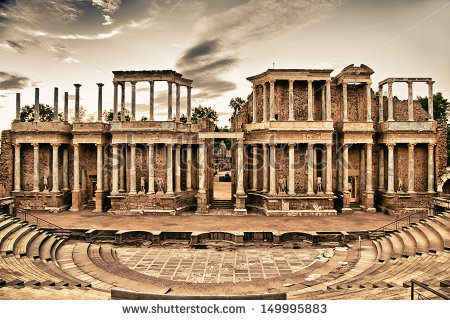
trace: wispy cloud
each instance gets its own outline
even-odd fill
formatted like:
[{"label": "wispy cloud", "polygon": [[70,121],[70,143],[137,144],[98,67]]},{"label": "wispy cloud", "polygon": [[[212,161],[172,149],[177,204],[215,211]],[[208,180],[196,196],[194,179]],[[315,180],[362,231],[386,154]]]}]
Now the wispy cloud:
[{"label": "wispy cloud", "polygon": [[30,85],[31,79],[25,76],[18,75],[18,74],[0,71],[0,90],[20,90]]},{"label": "wispy cloud", "polygon": [[101,8],[103,17],[104,17],[105,21],[102,25],[110,25],[114,23],[115,21],[111,16],[118,10],[121,4],[121,0],[92,0],[92,4]]}]

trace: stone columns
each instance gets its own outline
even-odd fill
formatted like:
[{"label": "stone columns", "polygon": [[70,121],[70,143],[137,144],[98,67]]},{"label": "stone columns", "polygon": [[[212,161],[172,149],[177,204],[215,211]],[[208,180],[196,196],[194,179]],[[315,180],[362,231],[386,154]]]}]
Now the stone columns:
[{"label": "stone columns", "polygon": [[[205,179],[206,175],[205,170],[205,143],[203,138],[199,140],[198,159],[199,177],[198,192],[201,193],[205,194],[206,193],[205,186]],[[238,185],[239,183],[239,178],[238,180]]]},{"label": "stone columns", "polygon": [[371,88],[371,83],[370,81],[366,83],[366,102],[367,116],[367,120],[368,122],[372,121],[372,111],[371,107],[372,103]]},{"label": "stone columns", "polygon": [[270,181],[269,188],[270,186],[269,194],[272,195],[276,195],[276,148],[276,144],[272,143],[270,145]]},{"label": "stone columns", "polygon": [[408,81],[407,83],[408,87],[408,121],[414,121],[414,117],[413,100],[413,83],[412,81]]},{"label": "stone columns", "polygon": [[190,144],[187,145],[186,164],[187,168],[186,169],[186,190],[188,191],[192,191],[192,145]]},{"label": "stone columns", "polygon": [[134,143],[130,143],[130,169],[130,189],[129,194],[136,194],[137,191],[136,186],[136,144]]},{"label": "stone columns", "polygon": [[74,150],[73,171],[73,180],[72,201],[72,205],[70,209],[70,211],[76,212],[79,211],[81,203],[80,182],[80,176],[79,155],[79,144],[74,144],[73,146]]},{"label": "stone columns", "polygon": [[21,191],[21,159],[20,150],[21,146],[19,143],[15,143],[17,144],[14,144],[14,191],[17,192]]},{"label": "stone columns", "polygon": [[187,123],[191,123],[191,89],[192,89],[191,87],[187,87]]},{"label": "stone columns", "polygon": [[434,150],[435,144],[430,144],[432,143],[428,144],[428,192],[430,193],[434,193]]},{"label": "stone columns", "polygon": [[125,179],[126,171],[126,144],[121,144],[120,147],[120,155],[118,164],[119,168],[119,192],[125,192],[126,188],[126,177]]},{"label": "stone columns", "polygon": [[327,111],[326,120],[328,121],[332,121],[332,117],[331,102],[331,80],[327,80],[326,83],[326,113]]},{"label": "stone columns", "polygon": [[34,107],[35,105],[34,116],[34,122],[40,122],[39,109],[40,109],[39,94],[39,88],[35,88],[35,102]]},{"label": "stone columns", "polygon": [[58,89],[56,86],[54,89],[54,103],[53,118],[53,122],[57,122],[59,121],[58,116]]},{"label": "stone columns", "polygon": [[323,85],[321,88],[321,120],[326,120],[326,99],[325,88]]},{"label": "stone columns", "polygon": [[275,80],[270,80],[270,83],[269,102],[270,116],[269,121],[275,121],[275,99],[274,94]]},{"label": "stone columns", "polygon": [[257,164],[258,166],[257,151],[258,149],[257,144],[252,144],[252,186],[251,190],[256,191],[258,188],[258,171]]},{"label": "stone columns", "polygon": [[243,147],[244,149],[243,139],[238,139],[237,158],[238,177],[237,178],[237,194],[243,194],[245,193],[244,189],[243,176],[244,172],[243,155]]},{"label": "stone columns", "polygon": [[122,82],[120,83],[121,87],[121,114],[120,121],[125,121],[125,91],[126,83],[124,82]]},{"label": "stone columns", "polygon": [[381,85],[380,84],[378,90],[378,94],[379,112],[379,122],[383,122],[384,120],[383,103],[383,86]]},{"label": "stone columns", "polygon": [[68,92],[65,92],[64,95],[64,121],[67,122],[69,118],[68,103]]},{"label": "stone columns", "polygon": [[263,122],[266,122],[267,120],[267,88],[266,83],[264,83],[262,84],[263,88]]},{"label": "stone columns", "polygon": [[54,143],[52,143],[52,170],[52,192],[59,192],[59,160],[58,153],[60,144]]},{"label": "stone columns", "polygon": [[263,178],[263,185],[262,192],[264,193],[268,192],[269,188],[268,178],[269,158],[269,150],[267,146],[267,144],[263,143],[263,174],[262,172]]},{"label": "stone columns", "polygon": [[154,163],[155,155],[154,157],[155,151],[155,147],[154,143],[149,143],[148,146],[148,182],[148,194],[153,194],[155,193],[155,189],[154,187],[155,183],[154,178],[155,180],[154,167]]},{"label": "stone columns", "polygon": [[154,121],[154,81],[149,81],[150,93],[150,98],[149,115],[149,119],[150,121]]},{"label": "stone columns", "polygon": [[103,190],[107,190],[110,191],[109,176],[109,171],[110,173],[109,166],[109,161],[108,156],[109,152],[108,145],[105,145],[103,149],[103,156],[102,167],[103,165],[102,176],[103,177],[102,186]]},{"label": "stone columns", "polygon": [[176,83],[176,121],[179,122],[180,122],[180,84]]},{"label": "stone columns", "polygon": [[370,142],[369,144],[366,144],[366,191],[371,192],[373,191],[372,180],[372,152],[373,146]]},{"label": "stone columns", "polygon": [[387,192],[390,193],[394,193],[394,150],[395,144],[391,143],[389,144],[387,144],[388,150],[388,185]]},{"label": "stone columns", "polygon": [[415,166],[414,154],[414,150],[415,144],[413,143],[409,143],[408,146],[408,193],[415,193],[414,188],[414,184],[415,174],[414,170],[415,170],[414,166]]},{"label": "stone columns", "polygon": [[314,193],[314,148],[314,144],[310,143],[308,143],[307,152],[308,173],[307,194],[309,195],[313,195]]},{"label": "stone columns", "polygon": [[136,120],[136,81],[131,81],[132,92],[131,101],[131,120],[134,121]]},{"label": "stone columns", "polygon": [[102,83],[97,83],[98,89],[98,105],[97,118],[97,122],[102,122],[102,112],[103,114],[102,107],[102,87],[105,85]]},{"label": "stone columns", "polygon": [[118,119],[118,83],[117,81],[113,81],[114,91],[113,111],[113,121],[117,121]]},{"label": "stone columns", "polygon": [[19,121],[20,121],[20,114],[21,108],[20,103],[21,105],[20,100],[20,93],[16,93],[16,119],[14,120]]},{"label": "stone columns", "polygon": [[256,85],[253,85],[252,88],[252,123],[256,123],[257,122],[257,118],[256,97],[257,96],[256,91]]},{"label": "stone columns", "polygon": [[68,147],[64,147],[63,150],[63,191],[67,191],[70,190],[69,187],[69,152]]},{"label": "stone columns", "polygon": [[95,195],[96,199],[95,200],[96,206],[94,211],[97,212],[101,212],[103,209],[103,145],[101,144],[96,144],[97,148],[97,189]]},{"label": "stone columns", "polygon": [[429,81],[428,83],[427,81],[428,87],[428,107],[429,119],[432,120],[434,119],[434,114],[433,97],[433,81]]},{"label": "stone columns", "polygon": [[332,187],[332,143],[328,143],[326,144],[327,152],[326,172],[326,194],[333,194]]},{"label": "stone columns", "polygon": [[34,157],[33,176],[33,192],[38,192],[40,191],[39,182],[39,143],[33,143],[34,153],[33,152]]},{"label": "stone columns", "polygon": [[167,147],[167,187],[166,194],[170,195],[174,194],[173,189],[173,144],[168,142]]},{"label": "stone columns", "polygon": [[388,83],[388,117],[387,121],[394,121],[393,110],[393,99],[392,86],[393,84],[390,80]]},{"label": "stone columns", "polygon": [[307,120],[309,121],[313,121],[313,88],[312,84],[313,84],[312,80],[307,80],[308,97],[307,100],[307,112],[308,116]]},{"label": "stone columns", "polygon": [[289,171],[288,190],[288,194],[290,195],[294,195],[296,194],[295,189],[295,158],[294,154],[295,150],[295,143],[289,143]]},{"label": "stone columns", "polygon": [[343,96],[343,120],[344,122],[348,121],[348,108],[347,91],[347,82],[344,81],[342,84]]},{"label": "stone columns", "polygon": [[166,82],[168,83],[168,116],[167,120],[170,121],[172,121],[172,82],[170,81]]},{"label": "stone columns", "polygon": [[113,155],[112,162],[112,190],[111,194],[115,195],[119,193],[119,159],[118,144],[112,144]]},{"label": "stone columns", "polygon": [[75,118],[74,122],[79,122],[80,120],[80,106],[79,102],[80,100],[80,90],[81,84],[74,84],[75,88],[76,88],[75,97]]},{"label": "stone columns", "polygon": [[177,192],[181,192],[181,146],[180,144],[176,144],[175,147],[175,191]]},{"label": "stone columns", "polygon": [[349,192],[348,183],[348,144],[343,144],[343,148],[342,157],[343,155],[342,170],[343,174],[342,175],[342,189],[344,193],[348,193]]},{"label": "stone columns", "polygon": [[289,119],[290,121],[294,121],[295,120],[294,111],[294,93],[293,95],[294,80],[289,80]]},{"label": "stone columns", "polygon": [[380,144],[379,155],[379,190],[384,190],[385,186],[384,179],[384,149],[383,149]]}]

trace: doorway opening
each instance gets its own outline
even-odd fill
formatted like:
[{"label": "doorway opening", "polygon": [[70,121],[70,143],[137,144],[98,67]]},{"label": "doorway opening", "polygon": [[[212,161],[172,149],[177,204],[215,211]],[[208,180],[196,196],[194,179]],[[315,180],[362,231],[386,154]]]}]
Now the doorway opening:
[{"label": "doorway opening", "polygon": [[350,176],[349,179],[349,181],[350,202],[358,203],[360,198],[359,195],[359,176]]}]

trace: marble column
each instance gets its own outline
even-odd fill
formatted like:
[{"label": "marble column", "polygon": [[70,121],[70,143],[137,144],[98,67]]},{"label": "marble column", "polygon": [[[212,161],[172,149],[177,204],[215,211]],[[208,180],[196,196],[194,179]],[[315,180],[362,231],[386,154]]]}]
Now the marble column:
[{"label": "marble column", "polygon": [[191,123],[191,89],[192,89],[191,87],[187,87],[187,123]]},{"label": "marble column", "polygon": [[53,118],[53,122],[57,122],[59,121],[58,116],[58,89],[56,86],[54,89],[54,103]]},{"label": "marble column", "polygon": [[101,144],[96,144],[97,148],[97,188],[95,194],[95,212],[101,212],[103,209],[103,145]]},{"label": "marble column", "polygon": [[120,150],[119,152],[120,154],[118,166],[119,166],[119,192],[125,192],[126,188],[126,163],[127,145],[125,144],[120,144]]},{"label": "marble column", "polygon": [[366,144],[366,191],[371,192],[373,191],[372,178],[372,154],[373,146],[370,142],[369,144]]},{"label": "marble column", "polygon": [[119,148],[118,144],[112,144],[113,155],[112,162],[112,190],[111,194],[115,195],[119,193]]},{"label": "marble column", "polygon": [[394,193],[394,150],[395,144],[389,143],[388,145],[387,143],[388,151],[388,185],[387,192],[390,193]]},{"label": "marble column", "polygon": [[343,103],[343,120],[344,122],[348,121],[348,108],[347,91],[347,82],[344,81],[342,84]]},{"label": "marble column", "polygon": [[154,121],[154,81],[149,81],[150,95],[149,115],[149,119],[150,121]]},{"label": "marble column", "polygon": [[148,176],[148,194],[154,194],[155,192],[155,172],[154,167],[155,163],[154,158],[155,160],[155,144],[153,143],[149,143],[148,146]]},{"label": "marble column", "polygon": [[126,118],[125,117],[125,95],[126,83],[124,82],[122,82],[120,83],[121,87],[121,114],[120,121],[124,122]]},{"label": "marble column", "polygon": [[60,144],[54,143],[52,143],[52,188],[51,192],[59,192],[59,159],[58,155],[59,149]]},{"label": "marble column", "polygon": [[331,80],[327,80],[326,83],[326,110],[327,114],[326,119],[328,121],[332,121],[332,117],[331,102]]},{"label": "marble column", "polygon": [[238,177],[237,178],[237,189],[236,193],[239,194],[243,194],[245,193],[244,188],[243,178],[244,170],[244,165],[243,160],[244,162],[243,155],[243,150],[244,148],[243,139],[238,139],[237,158]]},{"label": "marble column", "polygon": [[342,173],[343,171],[342,178],[342,189],[344,193],[347,193],[349,191],[348,184],[349,184],[348,179],[348,144],[343,144],[343,150],[342,155],[343,159],[342,164]]},{"label": "marble column", "polygon": [[186,190],[188,191],[192,191],[192,145],[190,144],[187,145],[186,162],[186,167],[187,165],[186,172]]},{"label": "marble column", "polygon": [[[205,170],[205,144],[204,139],[199,139],[198,158],[199,183],[198,186],[199,186],[198,191],[200,193],[206,193],[205,186],[205,179],[206,175]],[[238,180],[238,186],[239,184],[239,178]]]},{"label": "marble column", "polygon": [[428,144],[428,192],[430,193],[434,193],[434,150],[435,144]]},{"label": "marble column", "polygon": [[326,154],[327,158],[326,163],[326,182],[325,180],[326,186],[326,194],[333,194],[332,187],[332,148],[333,144],[331,143],[327,143],[326,146],[327,151]]},{"label": "marble column", "polygon": [[264,83],[262,84],[263,90],[263,122],[266,122],[268,120],[267,117],[267,87],[266,83]]},{"label": "marble column", "polygon": [[383,86],[381,85],[380,84],[378,89],[378,93],[379,113],[379,122],[383,122],[384,120],[383,100]]},{"label": "marble column", "polygon": [[117,121],[118,119],[118,83],[117,81],[113,81],[114,90],[113,113],[113,121]]},{"label": "marble column", "polygon": [[414,165],[415,167],[414,152],[415,144],[413,143],[409,143],[408,146],[408,193],[415,193],[414,186],[415,173],[414,170],[415,170]]},{"label": "marble column", "polygon": [[21,104],[20,101],[20,93],[16,93],[16,119],[14,120],[19,121],[20,121]]},{"label": "marble column", "polygon": [[371,87],[371,83],[370,81],[366,83],[366,102],[367,116],[367,120],[368,122],[372,121],[372,102]]},{"label": "marble column", "polygon": [[20,152],[21,146],[19,143],[15,143],[17,144],[14,144],[14,191],[17,192],[21,191],[21,157]]},{"label": "marble column", "polygon": [[270,82],[269,101],[270,117],[269,121],[275,121],[275,94],[274,90],[275,86],[275,80],[271,80]]},{"label": "marble column", "polygon": [[325,88],[323,85],[321,88],[321,119],[322,121],[326,120],[326,97]]},{"label": "marble column", "polygon": [[129,144],[130,148],[130,187],[129,194],[136,194],[137,190],[136,185],[136,145],[135,143],[131,143]]},{"label": "marble column", "polygon": [[39,143],[33,143],[34,153],[33,152],[34,157],[33,176],[33,192],[38,192],[40,191],[39,182]]},{"label": "marble column", "polygon": [[102,172],[103,176],[103,180],[102,184],[103,190],[110,190],[109,177],[109,161],[108,157],[109,153],[108,144],[104,146],[103,153],[103,162],[102,160],[103,166],[103,170]]},{"label": "marble column", "polygon": [[269,186],[270,190],[269,191],[269,195],[276,195],[276,144],[272,143],[270,145],[270,181]]},{"label": "marble column", "polygon": [[74,180],[73,185],[74,183],[73,190],[74,191],[80,191],[80,175],[79,156],[79,144],[75,144],[73,145],[74,151],[74,158],[73,176]]},{"label": "marble column", "polygon": [[263,193],[267,193],[269,189],[268,177],[269,163],[269,148],[268,148],[266,143],[263,143],[263,173],[262,171],[263,179],[263,186],[262,191]]},{"label": "marble column", "polygon": [[34,122],[40,122],[39,109],[40,109],[39,94],[39,88],[35,88],[35,102],[34,107],[35,105],[34,116]]},{"label": "marble column", "polygon": [[102,87],[105,85],[102,83],[97,83],[98,89],[98,105],[97,118],[97,122],[102,122],[102,112],[103,114],[102,105]]},{"label": "marble column", "polygon": [[414,117],[413,100],[413,83],[412,81],[408,81],[407,83],[408,87],[408,121],[414,121]]},{"label": "marble column", "polygon": [[427,81],[428,87],[428,106],[429,120],[433,120],[434,118],[434,114],[433,97],[433,81],[429,81],[428,83]]},{"label": "marble column", "polygon": [[181,192],[181,144],[176,144],[175,147],[175,191],[177,192]]},{"label": "marble column", "polygon": [[180,122],[180,111],[181,113],[180,106],[180,84],[176,83],[176,121],[179,122]]},{"label": "marble column", "polygon": [[258,190],[258,162],[257,153],[258,149],[257,144],[252,144],[252,189],[250,189],[254,191]]},{"label": "marble column", "polygon": [[307,101],[307,119],[308,121],[312,121],[314,120],[313,117],[314,117],[313,112],[313,84],[312,80],[307,80],[307,88],[308,92]]},{"label": "marble column", "polygon": [[314,144],[310,143],[308,143],[307,152],[308,176],[307,191],[308,196],[314,194]]},{"label": "marble column", "polygon": [[168,142],[167,147],[167,152],[166,150],[167,158],[167,165],[167,187],[166,194],[170,195],[174,194],[173,189],[173,144]]},{"label": "marble column", "polygon": [[393,85],[392,81],[389,81],[388,84],[388,117],[387,121],[394,121],[393,108],[393,100],[392,85]]},{"label": "marble column", "polygon": [[167,82],[168,86],[168,115],[167,119],[168,121],[172,121],[173,120],[172,117],[172,82],[170,81]]},{"label": "marble column", "polygon": [[74,122],[79,122],[80,120],[80,90],[81,84],[74,84],[75,88],[76,88],[75,95],[75,118]]},{"label": "marble column", "polygon": [[68,92],[65,92],[64,95],[64,121],[67,122],[69,118],[69,112],[68,103],[69,99]]},{"label": "marble column", "polygon": [[256,89],[256,85],[253,85],[252,88],[252,123],[256,123],[257,121],[257,105],[256,100],[257,96]]},{"label": "marble column", "polygon": [[289,119],[290,121],[294,121],[295,120],[294,111],[294,93],[293,95],[294,80],[289,80]]},{"label": "marble column", "polygon": [[383,190],[385,189],[384,176],[384,150],[380,144],[379,155],[379,190]]},{"label": "marble column", "polygon": [[134,121],[136,120],[136,81],[131,81],[132,92],[131,101],[131,120]]},{"label": "marble column", "polygon": [[291,195],[296,195],[295,188],[295,143],[289,143],[289,171],[288,190],[288,194]]}]

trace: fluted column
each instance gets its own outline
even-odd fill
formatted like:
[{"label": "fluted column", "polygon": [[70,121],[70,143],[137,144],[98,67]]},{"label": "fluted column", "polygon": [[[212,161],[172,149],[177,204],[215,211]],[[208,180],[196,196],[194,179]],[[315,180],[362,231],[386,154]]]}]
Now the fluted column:
[{"label": "fluted column", "polygon": [[326,144],[327,152],[326,172],[326,194],[333,194],[332,187],[332,143],[328,143]]},{"label": "fluted column", "polygon": [[126,188],[126,151],[127,145],[125,144],[121,144],[120,147],[120,154],[118,166],[119,166],[119,192],[125,192]]},{"label": "fluted column", "polygon": [[74,183],[73,190],[73,191],[78,192],[80,191],[80,176],[79,157],[79,144],[75,144],[73,145],[74,151],[74,161],[73,174],[74,180],[73,185]]},{"label": "fluted column", "polygon": [[327,112],[326,120],[331,121],[332,119],[331,100],[331,82],[332,81],[328,80],[326,82],[326,114]]},{"label": "fluted column", "polygon": [[187,87],[187,123],[191,123],[191,87]]},{"label": "fluted column", "polygon": [[39,144],[37,143],[33,143],[34,152],[33,153],[34,158],[33,167],[33,192],[38,192],[40,191],[39,182]]},{"label": "fluted column", "polygon": [[18,121],[20,121],[21,103],[20,100],[20,93],[16,93],[16,116],[15,120]]},{"label": "fluted column", "polygon": [[389,143],[391,144],[387,144],[388,150],[388,187],[387,192],[389,193],[393,193],[394,191],[394,150],[395,144]]},{"label": "fluted column", "polygon": [[252,186],[251,190],[256,191],[258,188],[258,170],[257,166],[258,162],[257,155],[257,151],[258,149],[257,144],[252,144]]},{"label": "fluted column", "polygon": [[257,106],[256,99],[256,95],[257,97],[256,90],[256,85],[253,85],[252,88],[252,123],[256,123],[257,121],[256,104]]},{"label": "fluted column", "polygon": [[432,120],[434,119],[434,114],[433,97],[433,81],[429,81],[431,82],[427,82],[428,86],[428,107],[429,119]]},{"label": "fluted column", "polygon": [[190,144],[187,145],[186,164],[187,168],[186,169],[186,190],[188,191],[192,191],[192,145]]},{"label": "fluted column", "polygon": [[114,90],[113,113],[113,121],[117,121],[118,119],[118,83],[117,81],[113,81]]},{"label": "fluted column", "polygon": [[343,158],[342,165],[342,173],[343,171],[342,178],[342,189],[344,193],[347,193],[349,191],[348,184],[348,144],[344,144],[343,146],[343,150],[342,154]]},{"label": "fluted column", "polygon": [[366,144],[366,191],[371,192],[373,191],[372,180],[372,152],[373,146],[370,142],[369,144]]},{"label": "fluted column", "polygon": [[244,189],[243,178],[244,169],[243,156],[243,151],[244,147],[243,143],[243,139],[238,139],[237,158],[238,175],[237,184],[237,194],[243,194],[245,193]]},{"label": "fluted column", "polygon": [[433,193],[434,191],[434,150],[435,144],[428,144],[428,192]]},{"label": "fluted column", "polygon": [[294,93],[293,95],[294,80],[289,80],[289,119],[290,121],[294,121],[295,117],[294,116]]},{"label": "fluted column", "polygon": [[175,191],[177,192],[181,192],[181,144],[176,144],[175,147]]},{"label": "fluted column", "polygon": [[[206,193],[205,186],[205,175],[206,177],[205,168],[205,144],[204,139],[199,139],[198,160],[199,180],[198,187],[199,185],[198,192],[201,193]],[[239,184],[239,178],[238,180],[238,186]]]},{"label": "fluted column", "polygon": [[149,115],[149,119],[150,121],[154,121],[154,81],[149,81],[150,95]]},{"label": "fluted column", "polygon": [[366,83],[366,100],[367,118],[367,122],[372,121],[372,104],[371,87],[371,83],[370,81]]},{"label": "fluted column", "polygon": [[132,81],[131,84],[132,89],[131,104],[131,120],[134,121],[136,120],[136,81]]},{"label": "fluted column", "polygon": [[394,121],[393,110],[393,100],[392,85],[393,85],[392,81],[389,81],[388,84],[388,117],[387,121]]},{"label": "fluted column", "polygon": [[276,144],[272,143],[270,145],[270,181],[269,188],[270,186],[269,194],[272,195],[276,195],[276,148]]},{"label": "fluted column", "polygon": [[68,101],[69,100],[68,97],[68,92],[65,92],[64,95],[64,121],[67,122],[69,117],[68,114],[69,114]]},{"label": "fluted column", "polygon": [[167,144],[167,189],[166,194],[170,195],[174,193],[173,190],[173,145],[174,144],[171,143]]},{"label": "fluted column", "polygon": [[384,120],[383,100],[383,86],[381,85],[380,84],[378,90],[378,94],[379,112],[379,122],[383,122]]},{"label": "fluted column", "polygon": [[269,121],[275,121],[275,99],[274,94],[275,80],[271,80],[270,83],[270,90],[269,95],[270,95],[269,99],[270,117]]},{"label": "fluted column", "polygon": [[76,88],[75,97],[75,122],[79,122],[80,120],[80,90],[81,84],[74,84],[75,88]]},{"label": "fluted column", "polygon": [[103,179],[102,184],[103,190],[107,190],[110,191],[109,176],[109,161],[108,156],[109,152],[108,145],[105,145],[103,149],[103,159],[102,164],[103,168],[102,173]]},{"label": "fluted column", "polygon": [[21,146],[19,143],[15,143],[17,144],[14,144],[14,191],[16,192],[21,191],[21,159],[20,150]]},{"label": "fluted column", "polygon": [[296,143],[289,143],[289,173],[288,190],[288,194],[290,195],[294,195],[296,194],[295,189],[295,155],[294,157],[295,149],[294,150]]},{"label": "fluted column", "polygon": [[313,121],[313,84],[312,80],[307,80],[307,88],[308,92],[307,105],[307,112],[308,116],[307,120],[309,121]]},{"label": "fluted column", "polygon": [[415,144],[413,143],[409,143],[408,146],[408,192],[411,193],[415,193],[414,186],[415,173],[414,170],[415,170],[414,165],[415,160],[414,159],[414,152]]},{"label": "fluted column", "polygon": [[413,100],[413,83],[412,81],[408,81],[407,83],[408,87],[408,121],[414,121],[414,117]]},{"label": "fluted column", "polygon": [[120,83],[121,87],[121,114],[120,121],[125,121],[125,93],[126,83],[124,82],[122,82]]},{"label": "fluted column", "polygon": [[385,189],[384,176],[384,150],[380,144],[379,155],[379,190],[383,190]]},{"label": "fluted column", "polygon": [[98,105],[97,120],[98,122],[102,122],[102,112],[103,114],[102,105],[102,87],[105,85],[102,83],[97,83],[98,89]]},{"label": "fluted column", "polygon": [[56,86],[54,89],[54,103],[53,118],[53,122],[57,122],[59,121],[58,116],[58,89]]},{"label": "fluted column", "polygon": [[307,151],[308,177],[307,190],[307,194],[311,195],[314,194],[314,148],[314,144],[310,143],[308,143]]},{"label": "fluted column", "polygon": [[323,85],[321,88],[321,120],[326,120],[326,99],[325,88]]},{"label": "fluted column", "polygon": [[154,143],[149,143],[148,146],[148,176],[149,174],[148,179],[149,183],[148,188],[148,194],[153,194],[155,193],[155,189],[154,187],[155,183],[154,178],[155,180],[155,174],[154,167],[155,163],[154,161],[155,147]]},{"label": "fluted column", "polygon": [[343,121],[348,121],[348,108],[347,91],[347,83],[345,80],[342,84],[343,104]]},{"label": "fluted column", "polygon": [[268,120],[267,117],[267,87],[266,83],[264,83],[262,84],[263,90],[263,122],[266,122]]},{"label": "fluted column", "polygon": [[40,109],[39,92],[39,88],[35,88],[35,103],[34,118],[34,122],[40,122],[39,109]]},{"label": "fluted column", "polygon": [[130,147],[130,189],[129,193],[132,194],[136,194],[137,190],[136,185],[136,144],[131,142]]},{"label": "fluted column", "polygon": [[176,121],[179,122],[180,120],[180,84],[176,83]]},{"label": "fluted column", "polygon": [[167,120],[169,121],[172,121],[172,82],[170,81],[167,82],[168,86],[168,116]]},{"label": "fluted column", "polygon": [[262,172],[263,178],[263,187],[262,192],[266,193],[269,189],[269,185],[268,181],[269,177],[268,178],[269,162],[269,148],[268,148],[266,143],[263,143],[263,174]]},{"label": "fluted column", "polygon": [[118,194],[119,192],[119,159],[118,144],[113,144],[112,147],[113,152],[112,165],[112,174],[112,194]]},{"label": "fluted column", "polygon": [[59,192],[59,160],[58,153],[60,144],[57,144],[53,143],[52,146],[52,192]]},{"label": "fluted column", "polygon": [[103,145],[101,144],[96,144],[97,148],[97,192],[102,192],[103,190]]}]

